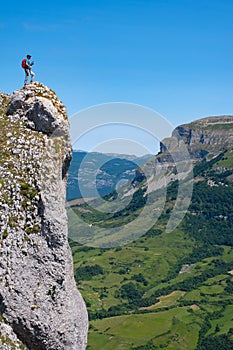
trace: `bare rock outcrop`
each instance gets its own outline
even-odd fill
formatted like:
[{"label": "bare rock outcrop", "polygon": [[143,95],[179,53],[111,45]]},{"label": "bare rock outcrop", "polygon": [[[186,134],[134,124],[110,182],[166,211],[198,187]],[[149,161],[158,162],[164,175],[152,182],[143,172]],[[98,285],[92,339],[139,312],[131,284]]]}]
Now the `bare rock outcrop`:
[{"label": "bare rock outcrop", "polygon": [[73,275],[73,268],[71,252],[68,244],[67,219],[65,208],[65,200],[67,173],[71,157],[71,145],[69,135],[69,123],[65,108],[53,91],[38,83],[32,83],[27,88],[15,92],[12,96],[0,94],[0,170],[1,174],[0,185],[0,334],[0,348],[6,350],[20,349],[37,350],[82,350],[86,348],[88,322],[85,304],[76,287]]},{"label": "bare rock outcrop", "polygon": [[[166,152],[179,147],[179,141],[182,140],[186,145],[191,157],[194,161],[205,158],[208,154],[212,157],[220,153],[229,148],[233,147],[233,116],[217,116],[215,117],[209,117],[198,120],[188,124],[184,124],[177,127],[174,130],[171,137],[166,139],[162,141],[160,151],[166,154]],[[163,156],[161,159],[163,160]]]},{"label": "bare rock outcrop", "polygon": [[[181,125],[175,128],[171,136],[163,140],[160,144],[160,152],[141,167],[141,173],[147,174],[148,193],[164,186],[164,183],[158,180],[163,176],[166,178],[166,184],[178,180],[184,179],[190,172],[192,168],[192,165],[199,161],[207,161],[218,155],[226,150],[233,148],[233,116],[223,116],[209,117],[197,120],[191,123]],[[135,180],[137,183],[137,178]]]}]

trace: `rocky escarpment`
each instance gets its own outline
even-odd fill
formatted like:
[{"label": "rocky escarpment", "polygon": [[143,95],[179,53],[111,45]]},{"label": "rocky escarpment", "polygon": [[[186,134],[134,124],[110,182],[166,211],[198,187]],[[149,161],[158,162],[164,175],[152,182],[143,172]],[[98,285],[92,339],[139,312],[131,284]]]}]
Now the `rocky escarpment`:
[{"label": "rocky escarpment", "polygon": [[148,191],[150,192],[164,186],[164,182],[160,179],[165,179],[166,185],[172,181],[184,179],[191,170],[192,169],[192,165],[199,161],[208,161],[222,152],[233,148],[233,116],[219,116],[217,117],[210,117],[201,119],[188,124],[184,124],[175,128],[171,136],[163,140],[160,144],[160,152],[149,161],[142,166],[142,172],[147,174],[147,179]]},{"label": "rocky escarpment", "polygon": [[188,124],[184,124],[177,127],[173,132],[171,137],[163,140],[160,147],[160,151],[163,155],[159,158],[161,161],[165,160],[164,156],[166,156],[167,151],[178,149],[180,141],[184,142],[189,152],[190,156],[194,161],[197,160],[202,159],[205,157],[210,158],[228,149],[233,147],[233,116],[221,116],[219,117],[209,117],[198,120]]},{"label": "rocky escarpment", "polygon": [[69,137],[69,124],[64,106],[57,98],[53,91],[38,83],[32,83],[27,88],[15,92],[12,96],[0,94],[0,170],[1,174],[0,185],[0,220],[1,224],[0,239],[0,348],[4,350],[22,349],[33,350],[81,350],[86,348],[87,328],[88,323],[86,308],[82,298],[76,287],[74,279],[71,253],[68,245],[67,230],[67,218],[65,208],[65,200],[67,173],[71,157],[71,145]]}]

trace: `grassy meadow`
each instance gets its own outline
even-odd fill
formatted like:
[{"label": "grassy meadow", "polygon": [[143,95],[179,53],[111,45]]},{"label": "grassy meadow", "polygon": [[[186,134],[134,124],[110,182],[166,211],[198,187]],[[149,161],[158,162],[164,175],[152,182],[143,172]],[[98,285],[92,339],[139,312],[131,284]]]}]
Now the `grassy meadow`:
[{"label": "grassy meadow", "polygon": [[[192,202],[181,224],[171,233],[166,232],[165,227],[169,219],[170,209],[174,204],[177,193],[177,183],[171,184],[168,189],[165,207],[156,224],[143,236],[127,244],[111,248],[92,248],[71,240],[70,244],[72,249],[74,262],[74,272],[78,287],[84,298],[88,308],[90,324],[87,350],[118,350],[183,349],[192,350],[233,349],[233,343],[233,214],[233,191],[232,176],[233,162],[232,151],[228,151],[206,164],[197,165],[194,169],[195,180]],[[99,222],[100,226],[111,225],[114,220],[113,213],[104,218],[88,204],[72,207],[73,211],[89,224]],[[130,221],[142,210],[143,198],[141,191],[141,196],[137,193],[133,208],[129,206],[128,210],[115,218],[117,223]]]}]

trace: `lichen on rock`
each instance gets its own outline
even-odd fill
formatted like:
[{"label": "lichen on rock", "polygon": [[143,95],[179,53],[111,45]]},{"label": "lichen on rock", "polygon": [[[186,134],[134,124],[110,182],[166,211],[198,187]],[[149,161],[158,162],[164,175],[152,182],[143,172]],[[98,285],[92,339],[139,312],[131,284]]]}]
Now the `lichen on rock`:
[{"label": "lichen on rock", "polygon": [[[81,350],[86,348],[87,329],[88,325],[86,308],[83,300],[76,287],[73,275],[72,259],[67,236],[67,218],[65,208],[65,200],[67,173],[71,157],[71,146],[69,134],[69,123],[65,108],[53,91],[39,83],[33,83],[26,88],[15,92],[12,96],[0,94],[0,150],[0,169],[1,173],[0,188],[0,311],[14,337],[8,338],[22,349],[37,350]],[[15,349],[8,344],[4,349],[2,340],[2,350]],[[0,332],[0,343],[4,336]]]}]

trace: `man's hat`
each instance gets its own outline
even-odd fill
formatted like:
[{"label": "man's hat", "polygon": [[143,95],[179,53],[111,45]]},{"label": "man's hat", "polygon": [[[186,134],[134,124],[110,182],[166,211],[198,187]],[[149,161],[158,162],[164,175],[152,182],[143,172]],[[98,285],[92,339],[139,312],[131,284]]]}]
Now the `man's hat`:
[{"label": "man's hat", "polygon": [[32,56],[28,54],[27,57],[31,58]]}]

